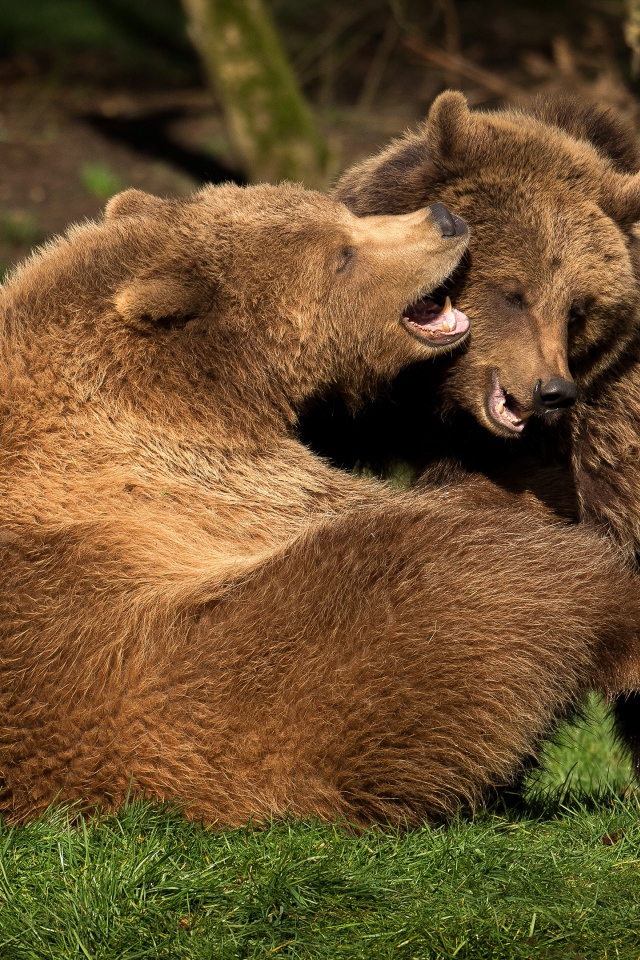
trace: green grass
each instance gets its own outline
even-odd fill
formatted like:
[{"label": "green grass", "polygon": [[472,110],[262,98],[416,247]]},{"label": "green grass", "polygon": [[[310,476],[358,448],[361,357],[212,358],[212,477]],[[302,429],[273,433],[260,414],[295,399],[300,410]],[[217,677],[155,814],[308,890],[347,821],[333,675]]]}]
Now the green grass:
[{"label": "green grass", "polygon": [[584,706],[582,721],[563,725],[552,742],[545,746],[542,756],[541,768],[530,777],[528,787],[530,797],[535,793],[552,793],[561,786],[571,792],[592,795],[605,790],[622,793],[631,780],[631,766],[625,750],[614,741],[611,724],[605,705],[593,696]]},{"label": "green grass", "polygon": [[[406,832],[388,829],[353,834],[342,826],[295,822],[227,833],[190,824],[176,812],[134,802],[117,817],[99,818],[72,828],[64,813],[55,813],[24,829],[0,828],[0,958],[76,958],[131,960],[135,958],[325,958],[331,960],[366,958],[454,958],[473,960],[509,958],[624,958],[640,958],[640,799],[625,787],[625,766],[609,764],[611,745],[600,708],[592,706],[592,720],[568,737],[570,744],[548,750],[546,773],[535,775],[528,787],[529,806],[517,813],[497,808],[441,826]],[[588,781],[591,793],[580,792]]]}]

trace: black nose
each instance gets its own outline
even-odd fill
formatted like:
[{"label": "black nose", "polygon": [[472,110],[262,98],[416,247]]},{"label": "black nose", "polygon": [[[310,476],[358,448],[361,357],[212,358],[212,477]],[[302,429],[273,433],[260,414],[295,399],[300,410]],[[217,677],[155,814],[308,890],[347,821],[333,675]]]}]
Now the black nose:
[{"label": "black nose", "polygon": [[439,227],[443,237],[450,237],[461,236],[467,232],[467,227],[465,221],[458,217],[450,213],[446,206],[440,203],[435,203],[428,208],[434,220]]},{"label": "black nose", "polygon": [[570,407],[575,403],[577,396],[576,388],[574,382],[558,377],[553,377],[543,383],[540,379],[536,383],[533,396],[534,404],[539,412],[551,411]]}]

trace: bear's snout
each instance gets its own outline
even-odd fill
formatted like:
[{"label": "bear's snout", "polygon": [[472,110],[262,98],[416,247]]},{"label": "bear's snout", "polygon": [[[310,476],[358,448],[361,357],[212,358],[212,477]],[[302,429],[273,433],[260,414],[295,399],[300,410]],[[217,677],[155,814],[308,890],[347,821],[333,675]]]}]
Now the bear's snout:
[{"label": "bear's snout", "polygon": [[539,413],[545,413],[570,407],[575,403],[577,396],[575,382],[559,377],[552,377],[544,382],[540,379],[536,382],[533,393],[534,406]]}]

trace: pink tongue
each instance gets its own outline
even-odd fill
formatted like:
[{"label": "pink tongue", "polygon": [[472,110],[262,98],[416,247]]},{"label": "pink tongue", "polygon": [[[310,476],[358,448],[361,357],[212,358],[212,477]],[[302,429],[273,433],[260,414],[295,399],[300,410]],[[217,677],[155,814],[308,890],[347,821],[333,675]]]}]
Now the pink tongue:
[{"label": "pink tongue", "polygon": [[405,310],[405,318],[422,329],[445,335],[462,334],[470,327],[469,319],[465,314],[451,306],[451,300],[447,297],[444,307],[440,308],[434,301],[423,300]]},{"label": "pink tongue", "polygon": [[455,333],[459,334],[464,332],[470,327],[470,322],[467,316],[462,312],[449,306],[449,309],[444,309],[439,313],[435,319],[427,324],[428,327],[432,327],[443,333]]}]

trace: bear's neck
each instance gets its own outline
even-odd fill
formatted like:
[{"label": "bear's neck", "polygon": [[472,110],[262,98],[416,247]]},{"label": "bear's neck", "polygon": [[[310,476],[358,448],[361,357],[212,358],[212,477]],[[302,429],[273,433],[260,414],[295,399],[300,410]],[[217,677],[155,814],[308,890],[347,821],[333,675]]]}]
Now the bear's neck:
[{"label": "bear's neck", "polygon": [[282,437],[290,436],[307,392],[312,391],[319,370],[304,371],[305,361],[294,366],[271,355],[259,341],[246,345],[241,358],[231,344],[220,343],[214,348],[194,329],[155,331],[147,337],[138,330],[125,329],[114,313],[109,317],[47,315],[46,305],[54,300],[44,287],[41,299],[20,297],[20,290],[6,290],[0,306],[0,403],[3,422],[42,422],[43,416],[61,431],[70,429],[70,422],[99,415],[113,422],[133,416],[145,423],[163,424],[201,436],[220,449],[261,449]]},{"label": "bear's neck", "polygon": [[24,330],[20,338],[3,339],[0,373],[4,403],[3,419],[41,423],[44,415],[53,430],[68,431],[72,423],[104,417],[114,424],[134,419],[150,426],[164,425],[175,432],[198,436],[220,450],[260,449],[291,433],[297,415],[287,397],[265,370],[253,378],[253,370],[226,363],[206,365],[183,349],[163,353],[157,343],[152,351],[133,336],[129,342],[120,340],[118,351],[110,349],[108,335],[100,343],[63,330],[50,329],[45,331]]}]

